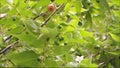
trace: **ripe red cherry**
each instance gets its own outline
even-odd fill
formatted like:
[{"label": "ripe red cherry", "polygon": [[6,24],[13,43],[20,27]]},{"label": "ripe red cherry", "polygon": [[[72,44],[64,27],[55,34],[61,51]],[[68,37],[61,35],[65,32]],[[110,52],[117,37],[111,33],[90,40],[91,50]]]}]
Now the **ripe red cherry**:
[{"label": "ripe red cherry", "polygon": [[52,12],[56,10],[56,8],[55,4],[49,4],[47,9],[48,9],[49,12]]}]

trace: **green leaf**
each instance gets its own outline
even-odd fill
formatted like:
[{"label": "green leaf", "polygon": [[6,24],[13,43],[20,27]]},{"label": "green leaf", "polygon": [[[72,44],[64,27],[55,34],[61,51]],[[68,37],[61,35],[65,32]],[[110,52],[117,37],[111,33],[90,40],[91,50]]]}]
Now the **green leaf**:
[{"label": "green leaf", "polygon": [[40,30],[38,25],[37,27],[37,23],[33,20],[31,19],[27,19],[29,20],[24,21],[26,27],[29,32],[35,34],[40,34]]},{"label": "green leaf", "polygon": [[[58,67],[58,65],[56,61],[54,60],[56,59],[47,58],[49,59],[46,59],[44,63],[45,63],[45,67],[54,67]],[[53,65],[54,65],[55,66],[53,66]]]},{"label": "green leaf", "polygon": [[86,0],[81,0],[83,7],[84,8],[86,9],[89,8],[90,4],[90,1]]},{"label": "green leaf", "polygon": [[58,55],[68,53],[70,51],[71,45],[58,46],[56,46],[58,45],[54,46],[53,53],[54,51],[55,55]]},{"label": "green leaf", "polygon": [[108,53],[113,55],[118,56],[120,55],[120,52],[119,51],[116,51],[112,52],[108,52]]},{"label": "green leaf", "polygon": [[57,23],[52,21],[50,21],[45,25],[48,27],[52,28],[56,27]]},{"label": "green leaf", "polygon": [[37,61],[39,55],[32,51],[23,51],[25,52],[15,53],[10,54],[12,53],[10,53],[6,56],[14,63],[19,66],[24,67],[38,67],[39,65],[38,59]]},{"label": "green leaf", "polygon": [[97,0],[101,10],[101,12],[109,11],[110,10],[109,7],[107,0]]},{"label": "green leaf", "polygon": [[114,4],[120,6],[120,1],[118,0],[109,0]]},{"label": "green leaf", "polygon": [[58,33],[57,29],[55,28],[42,28],[41,31],[43,35],[44,39],[46,36],[46,38],[55,39],[55,38]]},{"label": "green leaf", "polygon": [[120,37],[112,33],[109,33],[113,40],[117,42],[120,42]]},{"label": "green leaf", "polygon": [[80,30],[80,33],[82,37],[92,37],[94,35],[92,34],[94,33],[90,32],[84,30]]},{"label": "green leaf", "polygon": [[2,47],[4,43],[2,36],[0,36],[0,47]]},{"label": "green leaf", "polygon": [[99,66],[90,62],[90,59],[83,59],[81,63],[80,62],[79,67],[87,67],[94,68],[92,67],[96,68]]},{"label": "green leaf", "polygon": [[68,11],[70,9],[71,3],[67,3],[64,8],[64,10]]},{"label": "green leaf", "polygon": [[10,9],[8,5],[3,5],[5,6],[0,7],[0,13],[5,13],[9,11]]},{"label": "green leaf", "polygon": [[36,5],[35,8],[37,8],[37,9],[41,7],[46,6],[50,3],[50,0],[39,0]]},{"label": "green leaf", "polygon": [[18,38],[19,38],[19,40],[23,41],[30,46],[33,47],[43,48],[44,45],[46,41],[46,38],[43,37],[43,39],[38,39],[38,37],[36,37],[32,34],[28,33],[23,33],[25,32],[21,33],[20,35],[13,35]]},{"label": "green leaf", "polygon": [[79,15],[82,7],[81,1],[79,0],[77,2],[76,0],[74,4],[77,12],[78,14],[79,12]]},{"label": "green leaf", "polygon": [[7,32],[9,34],[19,34],[24,31],[24,30],[23,26],[19,25]]},{"label": "green leaf", "polygon": [[55,1],[57,4],[66,3],[68,1],[66,0],[55,0]]}]

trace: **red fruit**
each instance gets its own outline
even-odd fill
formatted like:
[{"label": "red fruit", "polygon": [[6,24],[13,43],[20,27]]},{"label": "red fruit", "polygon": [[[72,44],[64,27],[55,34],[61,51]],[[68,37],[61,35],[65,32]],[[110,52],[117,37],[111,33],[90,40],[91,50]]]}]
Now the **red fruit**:
[{"label": "red fruit", "polygon": [[56,6],[53,4],[49,4],[47,9],[48,9],[49,12],[54,12],[56,10]]}]

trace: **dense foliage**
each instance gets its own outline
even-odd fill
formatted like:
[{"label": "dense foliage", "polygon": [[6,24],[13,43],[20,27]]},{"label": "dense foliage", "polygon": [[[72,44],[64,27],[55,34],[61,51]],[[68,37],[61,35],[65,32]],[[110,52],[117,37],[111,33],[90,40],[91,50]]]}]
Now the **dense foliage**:
[{"label": "dense foliage", "polygon": [[[0,0],[0,67],[94,67],[113,68],[119,68],[120,66],[120,0]],[[56,10],[52,12],[48,11],[48,5],[52,3],[54,3],[55,6],[56,4]]]}]

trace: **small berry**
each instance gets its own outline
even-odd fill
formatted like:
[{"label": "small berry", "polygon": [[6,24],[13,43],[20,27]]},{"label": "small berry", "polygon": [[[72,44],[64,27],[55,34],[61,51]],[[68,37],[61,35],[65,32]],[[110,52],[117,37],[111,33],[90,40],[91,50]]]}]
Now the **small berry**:
[{"label": "small berry", "polygon": [[48,10],[49,12],[53,12],[57,9],[56,8],[55,4],[49,4],[48,6]]}]

